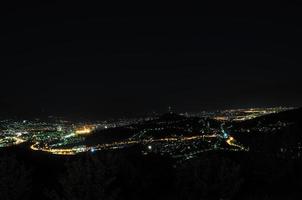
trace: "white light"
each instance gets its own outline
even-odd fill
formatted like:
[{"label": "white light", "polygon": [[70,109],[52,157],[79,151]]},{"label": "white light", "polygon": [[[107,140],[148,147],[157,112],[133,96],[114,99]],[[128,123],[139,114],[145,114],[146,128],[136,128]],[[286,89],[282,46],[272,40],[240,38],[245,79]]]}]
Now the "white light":
[{"label": "white light", "polygon": [[148,147],[149,150],[152,150],[152,146],[150,144]]},{"label": "white light", "polygon": [[22,134],[22,132],[19,132],[15,133],[17,137],[21,136]]},{"label": "white light", "polygon": [[61,132],[62,131],[62,127],[60,126],[58,126],[57,129],[57,131]]}]

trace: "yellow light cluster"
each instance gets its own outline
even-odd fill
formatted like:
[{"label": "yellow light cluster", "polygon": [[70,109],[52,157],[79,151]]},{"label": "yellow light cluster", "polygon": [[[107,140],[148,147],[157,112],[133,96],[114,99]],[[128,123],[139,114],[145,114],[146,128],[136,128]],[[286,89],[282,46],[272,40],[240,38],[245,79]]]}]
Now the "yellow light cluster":
[{"label": "yellow light cluster", "polygon": [[88,134],[92,132],[92,129],[87,127],[84,127],[75,131],[76,134]]},{"label": "yellow light cluster", "polygon": [[221,121],[227,121],[228,119],[228,117],[224,116],[218,116],[213,118],[216,120]]}]

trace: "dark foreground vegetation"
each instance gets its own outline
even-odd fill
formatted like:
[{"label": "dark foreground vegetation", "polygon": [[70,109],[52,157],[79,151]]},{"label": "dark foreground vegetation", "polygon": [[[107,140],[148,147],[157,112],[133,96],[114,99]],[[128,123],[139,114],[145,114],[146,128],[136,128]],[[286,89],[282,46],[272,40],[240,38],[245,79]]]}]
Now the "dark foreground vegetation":
[{"label": "dark foreground vegetation", "polygon": [[156,155],[143,156],[137,153],[140,147],[136,146],[125,151],[87,154],[71,157],[62,157],[27,151],[21,147],[11,149],[1,153],[0,166],[0,191],[2,200],[31,199],[68,200],[127,199],[131,200],[140,199],[214,199],[302,199],[302,160],[276,158],[255,153],[217,152],[205,153],[196,158],[180,163],[167,157]]}]

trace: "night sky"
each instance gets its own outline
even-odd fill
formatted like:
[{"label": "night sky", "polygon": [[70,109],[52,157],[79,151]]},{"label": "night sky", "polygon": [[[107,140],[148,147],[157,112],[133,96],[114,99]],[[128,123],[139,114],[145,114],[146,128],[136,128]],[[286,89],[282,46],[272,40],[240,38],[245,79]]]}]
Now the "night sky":
[{"label": "night sky", "polygon": [[105,6],[73,3],[58,3],[33,4],[18,4],[1,6],[0,59],[1,65],[0,92],[0,107],[2,114],[31,116],[52,115],[91,117],[100,118],[134,116],[155,111],[164,112],[170,106],[180,112],[261,106],[301,106],[302,102],[301,56],[302,50],[302,22],[302,4],[294,1],[287,1],[264,5],[244,5],[239,9],[228,9],[234,5],[222,5],[219,9],[212,5],[196,8],[190,12],[179,10],[175,10],[171,13],[164,9],[158,12],[152,12],[141,9],[139,13],[124,9],[109,9]]}]

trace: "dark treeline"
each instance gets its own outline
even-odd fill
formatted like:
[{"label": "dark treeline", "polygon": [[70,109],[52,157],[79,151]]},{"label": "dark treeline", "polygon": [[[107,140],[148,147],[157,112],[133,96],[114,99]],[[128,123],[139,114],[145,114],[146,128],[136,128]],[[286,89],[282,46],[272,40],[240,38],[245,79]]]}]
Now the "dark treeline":
[{"label": "dark treeline", "polygon": [[92,153],[69,157],[62,157],[33,152],[27,152],[21,147],[11,149],[1,153],[0,164],[0,195],[3,200],[27,199],[66,200],[127,199],[131,200],[140,199],[177,199],[181,200],[202,199],[236,199],[301,199],[302,195],[301,189],[302,171],[302,161],[297,159],[286,159],[278,157],[266,156],[254,153],[222,152],[215,152],[205,153],[196,158],[180,162],[164,156],[150,154],[146,156],[140,155],[140,147],[136,146],[123,151],[105,152]]}]

